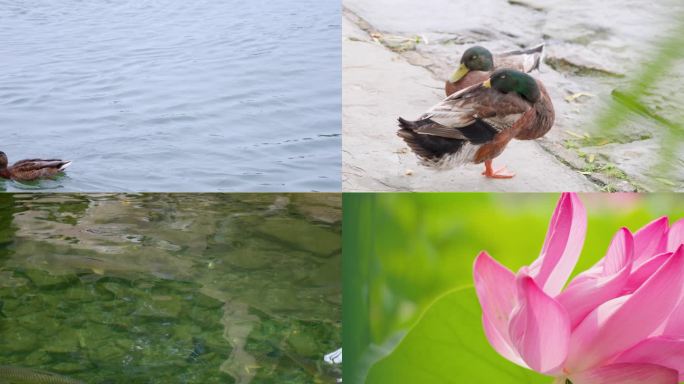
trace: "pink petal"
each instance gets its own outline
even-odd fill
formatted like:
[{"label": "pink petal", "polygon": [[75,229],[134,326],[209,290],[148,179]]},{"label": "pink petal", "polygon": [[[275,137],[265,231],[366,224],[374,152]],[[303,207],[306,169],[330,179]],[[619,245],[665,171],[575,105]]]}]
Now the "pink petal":
[{"label": "pink petal", "polygon": [[635,254],[635,263],[637,266],[648,260],[654,256],[665,252],[667,247],[668,217],[662,217],[646,225],[636,232],[634,236]]},{"label": "pink petal", "polygon": [[621,228],[613,238],[603,262],[604,268],[604,275],[614,274],[619,272],[633,260],[634,254],[634,241],[631,232],[626,228]]},{"label": "pink petal", "polygon": [[[680,297],[680,300],[675,309],[670,315],[663,331],[663,335],[665,336],[684,337],[684,290],[683,290]],[[684,245],[680,245],[678,249],[674,252],[684,252]]]},{"label": "pink petal", "polygon": [[646,339],[627,351],[619,355],[615,362],[620,363],[645,363],[654,364],[673,369],[679,372],[679,380],[684,380],[684,334],[679,338],[658,337]]},{"label": "pink petal", "polygon": [[552,217],[544,244],[540,255],[529,268],[529,273],[546,293],[555,297],[562,289],[575,266],[583,245],[586,233],[586,211],[583,205],[575,193],[563,193],[559,201]]},{"label": "pink petal", "polygon": [[672,256],[672,253],[662,253],[646,261],[637,268],[633,268],[628,281],[624,288],[624,293],[626,294],[634,292],[637,289],[650,277]]},{"label": "pink petal", "polygon": [[578,275],[560,295],[555,298],[568,310],[573,329],[592,311],[601,304],[620,295],[629,278],[633,257],[633,241],[631,233],[624,227],[615,235],[607,253],[598,266],[587,272]]},{"label": "pink petal", "polygon": [[495,260],[485,252],[480,252],[474,263],[474,283],[476,291],[483,313],[483,323],[486,335],[491,345],[503,356],[517,363],[521,363],[520,357],[515,353],[508,334],[508,325],[511,314],[517,302],[515,279],[514,274]]},{"label": "pink petal", "polygon": [[569,378],[573,384],[678,384],[678,374],[675,370],[656,365],[648,364],[636,364],[623,363],[604,366],[587,371],[572,375]]},{"label": "pink petal", "polygon": [[684,244],[684,219],[681,219],[674,223],[671,227],[668,233],[668,240],[667,249],[669,252],[673,252],[682,244]]},{"label": "pink petal", "polygon": [[569,355],[565,367],[571,371],[582,371],[599,365],[646,338],[663,325],[679,301],[684,284],[684,248],[680,248],[676,253],[671,256],[659,270],[631,295],[617,298],[603,304],[585,318],[573,332],[571,339]]},{"label": "pink petal", "polygon": [[684,337],[684,299],[680,298],[680,302],[677,307],[670,315],[663,331],[663,335],[665,336]]},{"label": "pink petal", "polygon": [[567,355],[570,336],[570,324],[567,312],[563,306],[540,289],[533,278],[521,272],[516,279],[519,297],[519,304],[511,318],[509,331],[512,342],[523,359],[531,369],[543,373],[555,370],[563,363]]},{"label": "pink petal", "polygon": [[482,321],[485,334],[491,346],[502,356],[512,362],[525,368],[529,368],[523,360],[510,342],[508,335],[508,330],[506,330],[505,336],[494,326],[487,316],[483,315]]}]

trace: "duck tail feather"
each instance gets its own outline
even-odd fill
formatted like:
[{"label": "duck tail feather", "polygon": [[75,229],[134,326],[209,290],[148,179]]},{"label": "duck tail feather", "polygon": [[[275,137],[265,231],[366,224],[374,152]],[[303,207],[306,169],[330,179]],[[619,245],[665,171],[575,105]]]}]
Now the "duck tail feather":
[{"label": "duck tail feather", "polygon": [[508,51],[505,52],[501,54],[502,56],[523,55],[528,55],[539,54],[543,52],[545,47],[545,42],[543,42],[539,44],[530,48],[525,48]]},{"label": "duck tail feather", "polygon": [[62,171],[69,167],[72,163],[72,161],[65,161],[59,166],[59,170]]},{"label": "duck tail feather", "polygon": [[405,119],[401,117],[398,118],[399,126],[402,129],[407,129],[413,131],[425,125],[434,124],[434,123],[435,122],[428,118],[415,121],[410,121]]},{"label": "duck tail feather", "polygon": [[[503,56],[521,55],[528,56],[525,60],[525,71],[529,72],[533,70],[539,70],[540,65],[543,61],[545,52],[545,41],[539,44],[530,48],[510,51],[503,54]],[[532,61],[529,65],[528,61]]]},{"label": "duck tail feather", "polygon": [[541,63],[544,61],[545,53],[545,44],[544,42],[540,43],[537,47],[533,48],[538,54],[536,55],[535,62],[533,68],[533,70],[540,70]]},{"label": "duck tail feather", "polygon": [[401,117],[398,118],[399,127],[403,130],[414,130],[416,127],[416,123],[412,121],[407,120]]},{"label": "duck tail feather", "polygon": [[403,128],[396,133],[401,138],[417,156],[425,160],[433,161],[437,161],[445,156],[452,155],[462,150],[466,142],[465,140],[445,138],[431,135],[420,134],[415,132],[411,129]]},{"label": "duck tail feather", "polygon": [[525,50],[526,53],[543,53],[543,52],[545,48],[545,42],[541,42],[541,43],[537,45],[532,47]]}]

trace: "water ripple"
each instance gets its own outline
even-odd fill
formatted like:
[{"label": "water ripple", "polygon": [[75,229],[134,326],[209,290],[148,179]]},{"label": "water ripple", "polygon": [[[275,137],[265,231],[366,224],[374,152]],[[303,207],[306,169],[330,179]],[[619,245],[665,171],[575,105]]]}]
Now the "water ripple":
[{"label": "water ripple", "polygon": [[[271,2],[203,1],[42,1],[0,1],[0,54],[5,65],[0,73],[0,124],[3,128],[2,148],[14,161],[24,157],[59,156],[75,161],[67,178],[56,181],[61,190],[209,191],[314,190],[340,190],[340,136],[340,121],[340,39],[339,2],[333,0],[292,2],[281,0]],[[10,183],[3,188],[17,189]]]}]

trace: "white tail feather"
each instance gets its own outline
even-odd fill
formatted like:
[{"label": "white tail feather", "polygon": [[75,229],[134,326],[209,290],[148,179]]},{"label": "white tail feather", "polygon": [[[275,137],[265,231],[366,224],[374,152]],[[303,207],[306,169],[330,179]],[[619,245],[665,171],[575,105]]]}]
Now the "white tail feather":
[{"label": "white tail feather", "polygon": [[70,161],[68,161],[64,163],[59,169],[61,171],[65,170],[68,167],[73,163]]}]

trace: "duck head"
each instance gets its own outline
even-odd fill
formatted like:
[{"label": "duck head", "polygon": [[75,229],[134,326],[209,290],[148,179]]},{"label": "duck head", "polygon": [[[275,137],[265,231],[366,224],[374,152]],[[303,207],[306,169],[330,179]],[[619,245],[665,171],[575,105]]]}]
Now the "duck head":
[{"label": "duck head", "polygon": [[494,69],[493,57],[490,51],[481,46],[473,46],[465,51],[462,56],[459,68],[450,76],[450,82],[454,83],[461,79],[470,71],[490,71]]},{"label": "duck head", "polygon": [[515,92],[529,102],[534,103],[540,99],[541,95],[539,88],[535,79],[525,73],[510,69],[501,69],[494,72],[487,81],[483,83],[483,87],[492,88],[503,93]]},{"label": "duck head", "polygon": [[7,168],[8,164],[8,159],[5,153],[1,151],[0,152],[0,169],[3,169]]}]

